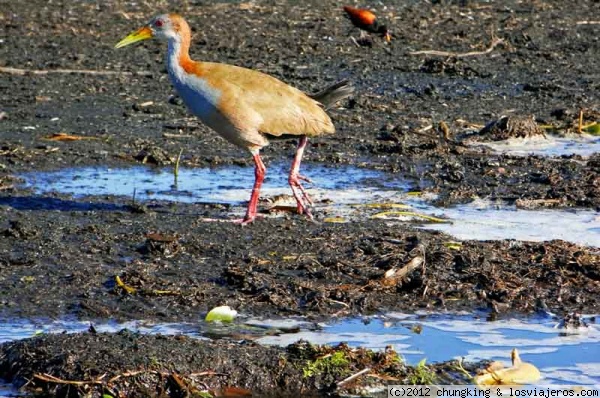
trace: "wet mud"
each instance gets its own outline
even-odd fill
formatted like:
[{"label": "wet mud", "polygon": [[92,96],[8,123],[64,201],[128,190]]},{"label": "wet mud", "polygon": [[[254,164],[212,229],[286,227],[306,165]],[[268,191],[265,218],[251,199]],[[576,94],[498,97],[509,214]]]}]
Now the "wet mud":
[{"label": "wet mud", "polygon": [[[154,42],[114,51],[116,41],[166,8],[167,3],[106,1],[99,4],[80,1],[55,3],[7,2],[1,11],[0,94],[0,309],[3,317],[105,319],[198,320],[215,305],[229,305],[245,314],[263,316],[305,316],[313,319],[384,311],[445,310],[489,311],[492,316],[550,310],[562,316],[576,312],[597,313],[600,306],[600,251],[566,242],[466,241],[457,247],[450,235],[414,229],[410,224],[370,220],[346,224],[312,223],[297,215],[261,220],[250,226],[201,222],[201,217],[227,217],[228,206],[198,203],[186,204],[155,201],[132,204],[131,198],[109,196],[76,198],[61,194],[39,195],[22,186],[19,173],[91,165],[172,165],[182,150],[182,167],[233,165],[252,167],[250,156],[221,139],[189,115],[171,89],[164,65],[165,44]],[[504,117],[527,121],[527,132],[516,128],[495,131],[521,137],[548,125],[543,134],[576,132],[580,109],[584,111],[584,123],[597,122],[600,43],[597,39],[600,26],[589,18],[599,9],[596,1],[561,2],[553,0],[529,2],[417,2],[391,1],[375,9],[395,36],[389,45],[378,38],[356,40],[360,35],[341,14],[342,3],[267,1],[245,3],[196,1],[169,3],[169,10],[183,14],[194,28],[192,54],[195,59],[231,63],[267,72],[310,93],[337,80],[350,79],[358,94],[330,112],[338,130],[335,136],[310,140],[305,161],[349,164],[384,170],[410,182],[410,190],[437,194],[437,205],[452,205],[483,197],[507,202],[549,202],[598,210],[600,203],[600,155],[548,157],[499,154],[470,143],[483,127]],[[159,340],[164,352],[182,352],[172,362],[173,369],[194,372],[183,352],[192,344],[202,358],[216,348],[173,338],[139,337],[145,344],[125,344],[128,335],[92,336],[54,336],[2,345],[0,371],[10,380],[21,381],[40,371],[65,379],[93,377],[109,371],[116,357],[151,358],[152,340]],[[72,364],[99,357],[97,352],[83,350],[53,368],[47,355],[25,366],[31,347],[50,353],[90,344],[93,339],[113,359],[99,363],[95,376]],[[234,379],[221,378],[218,384],[239,386],[256,391],[299,388],[298,375],[287,380],[236,375]],[[295,141],[274,142],[264,150],[265,164],[291,158]],[[257,346],[230,345],[228,356],[253,355],[276,362],[278,351]],[[453,55],[412,54],[424,50],[440,50]],[[232,365],[224,362],[222,372],[233,375]],[[76,396],[82,391],[71,389],[62,396]],[[78,137],[73,140],[61,139],[58,133]],[[88,70],[84,73],[66,73],[65,69]],[[117,285],[116,276],[132,290]],[[23,75],[11,68],[29,69]]]}]

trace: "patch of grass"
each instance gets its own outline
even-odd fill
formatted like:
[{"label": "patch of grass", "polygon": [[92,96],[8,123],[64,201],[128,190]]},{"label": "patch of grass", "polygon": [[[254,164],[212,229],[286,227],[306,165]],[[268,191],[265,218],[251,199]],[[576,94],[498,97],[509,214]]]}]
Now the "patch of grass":
[{"label": "patch of grass", "polygon": [[339,373],[348,367],[349,363],[350,363],[343,351],[337,351],[333,353],[317,359],[313,361],[308,361],[303,369],[303,377],[306,378],[312,377],[324,373]]},{"label": "patch of grass", "polygon": [[392,350],[388,356],[389,363],[394,364],[399,364],[403,363],[403,359],[402,358],[397,352],[393,351]]},{"label": "patch of grass", "polygon": [[157,368],[161,366],[161,362],[155,357],[150,357],[149,360],[149,366],[155,368]]},{"label": "patch of grass", "polygon": [[414,367],[412,374],[408,376],[408,384],[413,385],[429,385],[433,384],[436,380],[436,375],[433,370],[426,366],[426,357]]}]

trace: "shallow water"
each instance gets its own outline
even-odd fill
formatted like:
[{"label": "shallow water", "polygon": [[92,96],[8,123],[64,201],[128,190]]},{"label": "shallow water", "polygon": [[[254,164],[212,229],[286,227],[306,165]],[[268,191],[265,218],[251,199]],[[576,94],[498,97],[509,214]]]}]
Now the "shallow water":
[{"label": "shallow water", "polygon": [[[425,357],[428,363],[444,361],[463,357],[470,362],[485,359],[499,360],[509,365],[511,348],[518,348],[523,360],[535,364],[543,374],[542,384],[600,384],[600,326],[592,317],[585,317],[589,326],[573,330],[557,328],[558,321],[549,315],[525,319],[511,319],[487,322],[484,317],[470,315],[426,314],[409,315],[397,313],[391,313],[384,316],[344,319],[326,324],[313,324],[300,319],[277,320],[239,319],[229,326],[209,324],[201,321],[195,324],[155,324],[144,321],[93,323],[98,332],[115,332],[124,328],[142,333],[183,334],[200,339],[205,334],[226,334],[241,328],[252,331],[260,344],[285,346],[301,339],[320,344],[336,344],[344,341],[353,346],[360,346],[380,350],[390,345],[401,354],[406,362],[414,365]],[[0,323],[0,342],[26,338],[41,333],[81,332],[88,329],[90,322],[68,321],[51,321],[5,320]],[[274,329],[282,331],[276,335],[271,335]],[[295,328],[300,330],[288,333]],[[271,328],[269,335],[264,334]]]},{"label": "shallow water", "polygon": [[600,138],[585,134],[577,136],[560,137],[549,135],[546,137],[539,136],[528,138],[517,138],[494,142],[484,142],[476,144],[486,146],[498,152],[522,156],[527,156],[531,154],[554,157],[568,155],[579,155],[585,157],[600,152]]},{"label": "shallow water", "polygon": [[[424,220],[418,215],[431,215],[446,218],[447,223],[432,223],[424,221],[423,228],[440,230],[453,235],[458,239],[469,240],[514,239],[532,241],[541,241],[559,239],[586,245],[600,247],[600,213],[590,210],[518,210],[513,206],[477,200],[471,204],[442,209],[431,206],[424,198],[408,194],[408,184],[392,175],[377,171],[348,166],[328,167],[322,165],[306,164],[302,172],[313,180],[313,184],[306,185],[315,202],[315,212],[325,220],[348,221],[370,218],[386,210],[382,208],[356,205],[361,204],[388,203],[404,204],[410,207],[404,210],[419,213],[402,216],[395,214],[382,218],[382,222],[393,220]],[[227,203],[238,205],[232,208],[232,213],[241,216],[244,212],[243,204],[248,198],[254,176],[252,167],[236,167],[181,169],[176,184],[171,168],[138,167],[117,169],[94,167],[22,174],[27,186],[34,188],[37,193],[43,195],[55,192],[70,194],[77,198],[88,196],[119,195],[144,200],[154,199],[188,203],[199,202]],[[287,183],[287,165],[276,164],[269,167],[267,178],[261,192],[262,198],[291,193]],[[295,204],[289,196],[284,204]]]},{"label": "shallow water", "polygon": [[443,209],[433,209],[429,206],[424,206],[424,211],[429,211],[434,215],[454,220],[452,223],[424,225],[424,228],[442,231],[454,236],[460,240],[476,239],[481,240],[512,239],[531,241],[543,241],[559,239],[589,246],[600,247],[600,213],[592,210],[582,209],[550,210],[522,210],[515,207],[481,200],[477,200],[469,204]]},{"label": "shallow water", "polygon": [[18,397],[22,396],[18,391],[11,386],[7,384],[3,383],[0,382],[0,397]]},{"label": "shallow water", "polygon": [[322,330],[263,337],[257,341],[262,344],[286,345],[301,338],[320,344],[334,344],[345,341],[355,346],[382,349],[389,345],[393,346],[409,364],[415,364],[424,358],[429,362],[438,362],[462,357],[469,361],[475,361],[487,359],[498,360],[509,366],[511,348],[518,348],[523,360],[535,364],[544,375],[539,384],[563,384],[567,383],[590,384],[600,384],[600,325],[594,323],[569,333],[556,327],[557,321],[547,317],[523,319],[513,319],[489,322],[471,315],[459,316],[438,315],[420,316],[393,313],[379,318],[351,319],[325,325]]}]

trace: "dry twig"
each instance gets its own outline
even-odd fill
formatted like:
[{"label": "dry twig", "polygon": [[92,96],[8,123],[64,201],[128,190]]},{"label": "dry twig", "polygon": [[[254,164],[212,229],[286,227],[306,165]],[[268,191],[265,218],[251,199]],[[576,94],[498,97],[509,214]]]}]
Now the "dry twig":
[{"label": "dry twig", "polygon": [[60,384],[66,384],[79,386],[88,385],[93,385],[91,384],[97,385],[103,383],[101,379],[105,376],[105,374],[96,379],[92,380],[77,381],[73,380],[67,380],[61,379],[45,373],[41,374],[34,374],[34,378],[48,382]]},{"label": "dry twig", "polygon": [[166,133],[162,133],[163,137],[168,138],[188,138],[195,137],[191,134],[180,134]]},{"label": "dry twig", "polygon": [[100,75],[128,75],[151,76],[153,72],[147,71],[139,71],[135,72],[123,71],[99,70],[77,69],[50,69],[46,70],[30,69],[25,69],[10,67],[6,67],[0,66],[0,73],[4,73],[16,75],[24,75],[28,74],[39,75],[43,75],[55,73],[56,74],[77,74]]},{"label": "dry twig", "polygon": [[[136,371],[126,371],[120,374],[114,376],[108,380],[102,380],[106,377],[106,373],[92,380],[65,380],[45,373],[39,374],[40,373],[34,374],[33,378],[52,383],[73,385],[77,386],[92,385],[104,385],[102,384],[110,385],[121,378],[134,377],[141,374],[154,374],[165,377],[171,375],[171,372],[163,372],[155,370],[138,370]],[[189,374],[187,377],[214,376],[228,376],[227,374],[214,372],[215,371],[204,371],[202,372],[197,372]]]},{"label": "dry twig", "polygon": [[395,280],[401,280],[413,271],[424,263],[424,258],[421,256],[417,256],[413,258],[400,269],[393,268],[385,272],[384,279],[392,278]]},{"label": "dry twig", "polygon": [[336,383],[336,388],[340,388],[342,386],[366,373],[370,372],[372,370],[371,369],[367,367],[360,371]]},{"label": "dry twig", "polygon": [[503,39],[497,38],[493,38],[491,43],[489,47],[482,51],[474,51],[462,53],[450,52],[434,50],[425,50],[409,52],[410,55],[428,55],[441,56],[451,58],[460,58],[472,56],[484,55],[489,53],[493,51],[496,46],[505,42]]}]

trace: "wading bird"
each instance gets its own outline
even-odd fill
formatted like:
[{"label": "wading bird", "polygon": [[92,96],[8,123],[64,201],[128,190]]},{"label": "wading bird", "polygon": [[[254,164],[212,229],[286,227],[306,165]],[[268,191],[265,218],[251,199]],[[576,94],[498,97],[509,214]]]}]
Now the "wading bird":
[{"label": "wading bird", "polygon": [[344,6],[343,8],[353,25],[368,32],[378,34],[388,42],[391,42],[391,35],[386,26],[379,23],[375,14],[369,10],[356,8],[349,6]]},{"label": "wading bird", "polygon": [[165,14],[154,17],[151,21],[116,44],[117,48],[154,37],[168,41],[167,70],[173,86],[191,112],[205,124],[231,143],[251,152],[255,165],[255,179],[245,218],[236,221],[244,225],[255,220],[260,189],[267,170],[260,157],[260,149],[269,144],[269,139],[280,138],[299,138],[298,146],[291,168],[288,181],[296,201],[298,213],[303,213],[312,218],[309,207],[313,203],[300,182],[310,180],[299,174],[299,167],[308,138],[334,133],[335,129],[331,120],[324,109],[352,94],[354,88],[346,82],[341,82],[313,95],[308,95],[269,75],[253,70],[221,63],[201,62],[192,60],[189,54],[191,31],[187,22],[178,14]]}]

